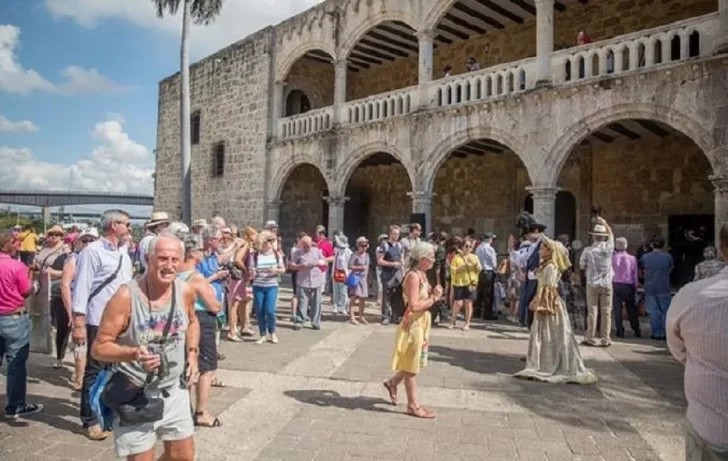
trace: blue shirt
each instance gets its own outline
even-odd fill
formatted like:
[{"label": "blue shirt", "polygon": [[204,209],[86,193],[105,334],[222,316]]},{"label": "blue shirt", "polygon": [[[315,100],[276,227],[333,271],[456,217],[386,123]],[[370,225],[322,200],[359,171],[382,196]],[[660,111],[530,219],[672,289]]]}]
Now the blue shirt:
[{"label": "blue shirt", "polygon": [[[72,309],[74,313],[86,316],[86,324],[93,326],[99,326],[102,315],[108,302],[120,286],[131,281],[133,276],[132,264],[126,246],[116,247],[104,237],[91,243],[77,255],[75,279],[72,286],[73,298],[73,304]],[[115,278],[108,284],[95,296],[89,302],[89,296],[106,280],[113,275],[119,265],[119,258],[121,258],[121,266]]]},{"label": "blue shirt", "polygon": [[[196,266],[197,271],[203,275],[207,280],[221,269],[218,260],[218,253],[212,253],[205,256]],[[216,297],[221,303],[223,299],[224,287],[223,280],[219,279],[210,283],[215,291]]]},{"label": "blue shirt", "polygon": [[660,251],[653,251],[643,255],[640,260],[641,267],[644,269],[644,289],[646,295],[665,295],[670,294],[670,273],[673,267],[673,259],[668,253]]}]

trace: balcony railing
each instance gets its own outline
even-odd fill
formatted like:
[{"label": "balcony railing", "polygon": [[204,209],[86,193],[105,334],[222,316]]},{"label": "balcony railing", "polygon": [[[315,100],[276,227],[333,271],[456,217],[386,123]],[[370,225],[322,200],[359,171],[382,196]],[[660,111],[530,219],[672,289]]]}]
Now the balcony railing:
[{"label": "balcony railing", "polygon": [[445,78],[437,81],[431,87],[432,92],[430,99],[437,107],[441,107],[490,99],[521,92],[534,87],[535,81],[536,58],[529,58],[520,61],[492,67],[469,73]]},{"label": "balcony railing", "polygon": [[333,106],[316,109],[297,115],[280,119],[278,122],[278,132],[283,139],[304,136],[331,129],[333,124]]},{"label": "balcony railing", "polygon": [[382,120],[393,117],[409,114],[416,107],[416,99],[418,88],[416,86],[381,94],[345,103],[346,124],[350,124],[363,123]]},{"label": "balcony railing", "polygon": [[569,82],[655,67],[661,65],[712,54],[712,45],[718,29],[718,18],[717,13],[677,22],[652,29],[640,31],[611,39],[558,51],[552,55],[553,71],[556,85]]},{"label": "balcony railing", "polygon": [[[611,39],[557,51],[551,55],[554,85],[558,85],[611,75],[653,68],[672,63],[710,55],[718,36],[719,20],[718,13],[710,14],[620,36]],[[519,61],[487,68],[482,70],[436,80],[421,86],[414,86],[345,103],[339,116],[343,125],[352,125],[388,119],[409,114],[418,109],[450,106],[488,100],[525,91],[535,87],[537,75],[537,60],[533,57]],[[331,129],[334,121],[334,107],[330,106],[279,120],[278,125],[279,138],[284,139],[303,136]]]}]

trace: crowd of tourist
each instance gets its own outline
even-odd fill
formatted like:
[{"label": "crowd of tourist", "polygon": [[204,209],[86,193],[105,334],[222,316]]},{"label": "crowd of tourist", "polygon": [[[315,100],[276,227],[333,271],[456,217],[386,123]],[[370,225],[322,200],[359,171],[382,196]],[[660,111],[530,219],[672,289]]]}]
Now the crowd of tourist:
[{"label": "crowd of tourist", "polygon": [[[137,246],[131,240],[129,215],[120,209],[104,212],[98,228],[65,230],[55,225],[46,232],[40,247],[33,229],[16,229],[0,234],[0,356],[7,364],[6,417],[18,418],[42,411],[42,405],[26,401],[26,362],[29,354],[30,322],[25,299],[35,293],[47,293],[55,340],[55,367],[61,368],[67,349],[73,351],[74,371],[69,385],[80,393],[80,418],[87,437],[103,441],[113,433],[119,457],[150,453],[158,437],[181,459],[192,459],[194,426],[217,428],[223,423],[207,410],[212,386],[225,386],[216,376],[218,361],[226,358],[217,350],[221,337],[237,344],[247,338],[255,345],[278,344],[277,327],[280,282],[286,272],[292,281],[291,320],[294,331],[322,329],[324,296],[331,296],[331,316],[346,316],[352,326],[369,323],[365,305],[376,297],[381,325],[397,324],[392,369],[397,373],[383,384],[393,405],[398,403],[398,385],[404,384],[409,415],[430,419],[436,415],[418,402],[415,377],[426,367],[431,329],[437,325],[469,331],[474,318],[495,319],[503,314],[531,329],[525,367],[516,377],[559,383],[592,384],[598,376],[584,365],[574,334],[575,292],[581,286],[585,294],[586,329],[582,346],[610,347],[613,323],[616,337],[624,337],[623,310],[636,337],[641,337],[637,290],[642,285],[653,340],[666,340],[675,357],[691,369],[691,352],[709,364],[726,357],[725,334],[715,330],[726,325],[724,304],[711,294],[720,289],[725,264],[714,247],[705,247],[705,260],[694,268],[696,281],[672,299],[670,281],[673,259],[664,249],[666,240],[657,236],[635,256],[629,253],[627,239],[616,236],[607,221],[596,215],[591,233],[593,243],[576,256],[567,236],[552,240],[544,235],[546,228],[527,214],[519,216],[520,237],[509,236],[506,255],[498,255],[494,244],[498,237],[490,231],[477,237],[472,228],[463,236],[432,232],[425,237],[419,224],[391,225],[372,247],[367,236],[358,236],[351,249],[348,237],[336,230],[330,240],[325,226],[317,226],[311,236],[302,230],[286,252],[276,222],[268,221],[262,229],[234,227],[219,217],[194,221],[191,226],[172,221],[166,212],[153,213]],[[725,401],[713,402],[715,411],[693,409],[710,398],[697,388],[703,385],[724,390],[725,380],[704,381],[692,375],[688,391],[691,447],[720,446]],[[721,233],[721,256],[728,250],[728,228]],[[697,337],[703,334],[721,348],[705,348]],[[703,306],[710,318],[690,314]]]}]

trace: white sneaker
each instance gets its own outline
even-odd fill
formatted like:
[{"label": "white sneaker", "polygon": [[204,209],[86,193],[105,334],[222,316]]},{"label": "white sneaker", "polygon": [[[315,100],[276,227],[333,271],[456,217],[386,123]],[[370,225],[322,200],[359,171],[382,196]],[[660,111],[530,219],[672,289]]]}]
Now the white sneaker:
[{"label": "white sneaker", "polygon": [[278,344],[279,341],[276,335],[277,334],[271,334],[269,338],[269,341],[274,344]]},{"label": "white sneaker", "polygon": [[261,345],[265,343],[267,339],[265,336],[261,336],[260,338],[256,340],[254,344],[259,345]]}]

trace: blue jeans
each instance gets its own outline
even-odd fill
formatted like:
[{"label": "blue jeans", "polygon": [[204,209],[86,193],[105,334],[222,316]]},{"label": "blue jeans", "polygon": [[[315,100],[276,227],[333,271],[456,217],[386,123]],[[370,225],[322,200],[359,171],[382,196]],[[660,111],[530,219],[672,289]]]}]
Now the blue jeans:
[{"label": "blue jeans", "polygon": [[333,306],[334,312],[346,313],[348,309],[349,299],[348,292],[348,288],[345,283],[333,282]]},{"label": "blue jeans", "polygon": [[669,294],[651,295],[646,295],[645,300],[650,319],[650,323],[652,332],[652,336],[659,337],[666,337],[666,315],[671,302],[671,295]]},{"label": "blue jeans", "polygon": [[298,292],[299,305],[298,308],[302,318],[311,318],[311,324],[315,326],[320,326],[321,320],[321,304],[323,287],[310,288],[298,286]]},{"label": "blue jeans", "polygon": [[0,316],[0,358],[4,355],[7,363],[6,392],[6,403],[5,410],[6,414],[15,413],[16,409],[26,404],[27,380],[27,374],[26,363],[29,356],[29,351],[31,332],[31,320],[27,314],[20,315]]},{"label": "blue jeans", "polygon": [[259,332],[261,336],[275,333],[276,329],[276,309],[279,287],[275,286],[265,287],[253,286],[253,293],[254,305],[259,328]]}]

